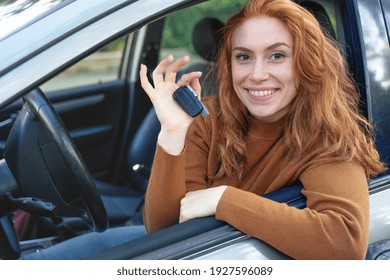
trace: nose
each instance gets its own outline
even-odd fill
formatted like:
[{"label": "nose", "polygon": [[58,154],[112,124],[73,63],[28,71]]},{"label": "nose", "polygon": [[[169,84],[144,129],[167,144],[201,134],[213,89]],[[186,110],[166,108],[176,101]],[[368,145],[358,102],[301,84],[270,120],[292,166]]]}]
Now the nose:
[{"label": "nose", "polygon": [[253,64],[252,70],[250,76],[251,79],[256,82],[266,80],[268,79],[270,75],[267,67],[266,63],[262,63],[261,61],[255,61],[257,62]]}]

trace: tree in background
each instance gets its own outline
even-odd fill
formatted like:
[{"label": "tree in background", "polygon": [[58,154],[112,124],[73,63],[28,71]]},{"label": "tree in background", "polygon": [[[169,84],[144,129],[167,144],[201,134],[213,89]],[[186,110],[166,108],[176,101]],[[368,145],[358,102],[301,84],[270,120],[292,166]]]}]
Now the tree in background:
[{"label": "tree in background", "polygon": [[192,41],[192,31],[196,23],[201,19],[208,16],[217,18],[223,22],[226,22],[229,17],[236,12],[238,12],[247,2],[247,0],[215,0],[206,2],[173,14],[166,18],[162,46],[162,48],[174,48],[183,47],[192,51],[193,53]]}]

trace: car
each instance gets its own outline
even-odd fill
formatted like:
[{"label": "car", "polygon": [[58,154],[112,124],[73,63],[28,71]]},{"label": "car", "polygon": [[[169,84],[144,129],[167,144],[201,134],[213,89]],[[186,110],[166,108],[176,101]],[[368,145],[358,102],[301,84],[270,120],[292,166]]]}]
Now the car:
[{"label": "car", "polygon": [[[152,70],[161,58],[172,52],[176,57],[190,53],[192,64],[186,68],[207,71],[213,63],[213,54],[218,46],[218,31],[228,17],[239,10],[246,2],[241,0],[165,0],[112,0],[108,1],[68,0],[4,1],[0,6],[0,145],[3,157],[0,161],[0,259],[16,259],[27,253],[51,246],[68,238],[90,231],[104,231],[110,226],[142,224],[142,207],[153,157],[159,125],[148,97],[143,91],[139,78],[139,67],[142,62]],[[390,90],[390,2],[386,0],[371,1],[359,0],[306,0],[297,2],[313,13],[327,33],[339,43],[361,94],[361,111],[376,128],[376,145],[383,161],[388,164],[390,160],[390,98],[386,97]],[[229,225],[207,216],[176,225],[95,255],[90,259],[291,259],[286,255],[262,241],[246,235]],[[369,244],[366,259],[390,259],[390,174],[386,172],[369,181],[370,207]],[[301,185],[284,187],[269,198],[301,208],[305,206],[305,200],[300,191]],[[208,92],[215,92],[211,71],[202,82]]]}]

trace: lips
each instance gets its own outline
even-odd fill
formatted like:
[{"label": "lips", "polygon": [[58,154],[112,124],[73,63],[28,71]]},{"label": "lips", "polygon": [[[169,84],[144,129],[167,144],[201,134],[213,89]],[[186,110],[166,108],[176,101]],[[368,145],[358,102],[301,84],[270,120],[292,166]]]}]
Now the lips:
[{"label": "lips", "polygon": [[277,90],[273,89],[271,90],[248,90],[249,94],[256,97],[262,97],[272,95]]}]

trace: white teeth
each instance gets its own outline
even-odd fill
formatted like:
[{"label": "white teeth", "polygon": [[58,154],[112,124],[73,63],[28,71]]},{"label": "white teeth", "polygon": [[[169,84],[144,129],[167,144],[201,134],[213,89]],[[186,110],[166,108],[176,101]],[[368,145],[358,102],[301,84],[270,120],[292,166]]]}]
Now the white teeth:
[{"label": "white teeth", "polygon": [[259,97],[267,96],[272,94],[276,91],[274,90],[269,90],[259,91],[249,90],[249,93],[254,96]]}]

